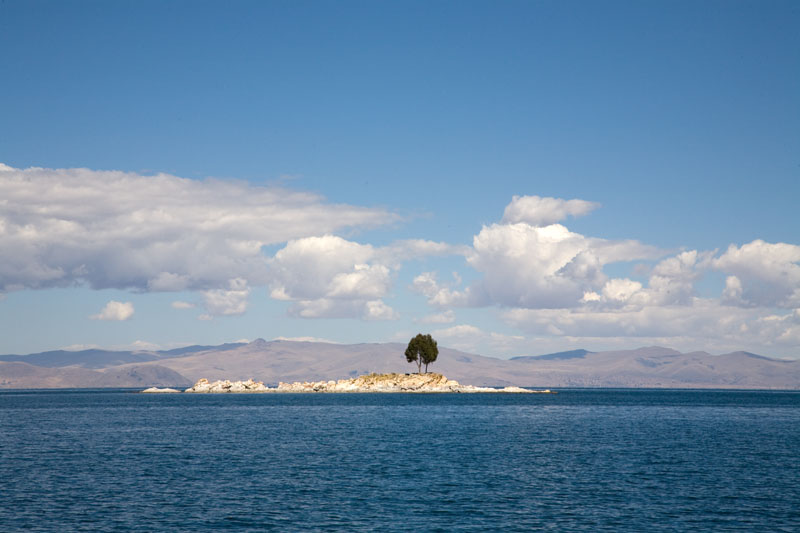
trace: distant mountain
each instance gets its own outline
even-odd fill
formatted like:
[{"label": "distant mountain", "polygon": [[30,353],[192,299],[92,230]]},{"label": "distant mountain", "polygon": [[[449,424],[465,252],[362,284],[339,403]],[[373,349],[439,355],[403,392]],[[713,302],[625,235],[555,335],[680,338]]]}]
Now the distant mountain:
[{"label": "distant mountain", "polygon": [[187,356],[197,353],[211,350],[220,352],[243,346],[247,343],[228,343],[217,346],[205,346],[195,345],[168,350],[156,351],[139,350],[135,351],[118,351],[98,349],[91,349],[76,351],[57,350],[24,355],[0,355],[0,361],[13,362],[24,362],[32,365],[51,368],[70,367],[77,367],[93,369],[100,369],[120,365],[156,361],[161,359]]},{"label": "distant mountain", "polygon": [[156,365],[131,365],[111,367],[103,371],[93,370],[77,367],[52,368],[36,366],[22,362],[0,362],[0,388],[13,389],[48,388],[134,388],[156,386],[189,386],[189,380],[168,368]]},{"label": "distant mountain", "polygon": [[513,357],[509,360],[518,361],[530,361],[553,360],[558,360],[578,358],[584,358],[587,354],[594,353],[583,349],[575,349],[577,350],[566,351],[542,355],[536,356],[521,356]]},{"label": "distant mountain", "polygon": [[87,349],[89,350],[73,351],[58,350],[25,355],[8,355],[0,356],[0,361],[12,362],[10,361],[22,362],[32,365],[49,368],[70,367],[75,367],[99,369],[111,366],[133,363],[148,362],[158,359],[158,355],[151,352],[115,351],[96,349]]},{"label": "distant mountain", "polygon": [[185,355],[196,353],[202,351],[207,351],[213,349],[219,351],[223,351],[240,347],[245,345],[247,343],[226,343],[218,346],[209,346],[195,345],[179,348],[168,350],[164,350],[156,352],[163,357],[169,357]]},{"label": "distant mountain", "polygon": [[[195,382],[198,378],[242,380],[252,378],[273,385],[279,382],[348,378],[371,372],[414,372],[416,367],[407,363],[403,355],[406,345],[397,343],[344,345],[314,342],[257,340],[250,343],[232,343],[219,346],[194,346],[159,352],[120,352],[97,350],[46,352],[24,356],[0,356],[0,388],[181,386]],[[466,384],[497,386],[515,385],[541,387],[771,388],[800,390],[800,361],[783,361],[745,352],[735,352],[717,356],[702,352],[682,353],[663,347],[648,347],[631,350],[600,352],[581,350],[503,360],[440,347],[439,359],[429,369]]]}]

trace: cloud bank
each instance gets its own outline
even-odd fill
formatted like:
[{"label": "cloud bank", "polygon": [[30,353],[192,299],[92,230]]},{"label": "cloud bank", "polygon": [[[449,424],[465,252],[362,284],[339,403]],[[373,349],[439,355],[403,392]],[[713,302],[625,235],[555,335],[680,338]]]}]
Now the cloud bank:
[{"label": "cloud bank", "polygon": [[[264,285],[268,282],[267,263],[261,247],[349,228],[367,228],[397,221],[398,216],[385,210],[329,203],[317,195],[278,188],[259,187],[243,182],[208,179],[201,181],[161,174],[146,176],[134,173],[80,169],[15,169],[4,165],[0,170],[0,256],[0,291],[68,286],[82,283],[96,289],[108,288],[163,291],[230,289],[232,280],[244,279],[251,285]],[[219,295],[210,294],[208,299],[218,301]]]},{"label": "cloud bank", "polygon": [[360,244],[330,234],[318,237],[309,237],[290,241],[270,259],[271,297],[280,300],[294,301],[288,312],[296,316],[306,318],[361,318],[367,320],[393,320],[399,315],[383,301],[393,286],[395,273],[405,260],[433,255],[459,254],[462,248],[432,241],[416,240],[399,241],[385,247],[374,247],[368,244]]},{"label": "cloud bank", "polygon": [[[264,285],[270,281],[268,259],[262,251],[262,247],[350,228],[368,228],[398,221],[398,216],[385,210],[330,203],[316,195],[279,188],[260,187],[243,182],[208,179],[199,181],[163,174],[148,176],[132,173],[83,169],[17,169],[2,165],[0,172],[0,293],[18,290],[85,285],[95,289],[113,288],[140,291],[201,291],[209,315],[235,315],[245,312],[250,287]],[[342,291],[360,291],[358,287],[347,288],[347,283],[361,285],[375,281],[358,282],[358,277],[382,275],[379,271],[356,273],[338,280]]]},{"label": "cloud bank", "polygon": [[[367,321],[409,319],[409,323],[447,325],[436,332],[462,347],[490,346],[496,352],[536,353],[543,339],[629,340],[674,345],[800,348],[800,245],[759,241],[729,245],[726,250],[663,250],[635,240],[612,240],[575,233],[565,225],[570,217],[586,216],[600,206],[593,201],[514,195],[499,221],[483,226],[467,245],[406,238],[381,246],[347,240],[336,233],[396,223],[400,218],[389,210],[330,203],[318,195],[236,181],[192,180],[164,174],[152,175],[83,169],[18,169],[0,166],[0,294],[27,289],[79,286],[149,292],[193,291],[198,303],[172,302],[174,309],[202,308],[200,319],[243,315],[258,288],[266,288],[270,298],[286,302],[289,315],[302,319],[353,318]],[[410,273],[413,279],[408,289],[423,296],[430,309],[404,316],[392,307],[399,274],[409,260],[446,256],[463,256],[463,269],[446,277],[430,269]],[[455,308],[486,308],[507,328],[504,334],[457,322]],[[133,304],[111,301],[92,320],[127,320],[134,314]],[[699,294],[698,284],[717,275],[723,284],[715,294]],[[276,244],[279,250],[271,256],[263,250]],[[609,268],[622,263],[631,271],[621,276],[622,268]]]},{"label": "cloud bank", "polygon": [[[484,227],[474,236],[472,248],[464,254],[469,265],[482,276],[464,288],[459,281],[439,282],[437,272],[423,272],[414,279],[410,289],[425,296],[430,306],[445,314],[455,307],[496,307],[504,323],[527,337],[505,336],[503,341],[509,348],[515,344],[520,354],[531,350],[530,339],[548,337],[568,339],[613,339],[687,346],[770,347],[800,347],[800,246],[784,243],[769,243],[759,240],[739,246],[733,244],[724,252],[690,250],[672,253],[632,240],[609,240],[577,234],[558,222],[570,216],[583,216],[599,206],[595,203],[578,200],[515,196],[506,208],[501,221]],[[438,331],[440,335],[454,338],[463,345],[497,346],[501,334],[485,332],[472,325],[462,324]],[[700,297],[696,286],[707,274],[719,272],[726,276],[725,286],[716,297]],[[641,262],[630,277],[611,277],[605,272],[610,264],[634,261]],[[646,271],[645,279],[634,275]]]}]

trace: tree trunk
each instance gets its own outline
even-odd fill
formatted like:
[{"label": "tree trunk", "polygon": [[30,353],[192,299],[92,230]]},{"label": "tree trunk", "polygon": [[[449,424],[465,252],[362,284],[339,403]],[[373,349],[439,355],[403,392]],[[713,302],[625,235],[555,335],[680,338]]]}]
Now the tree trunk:
[{"label": "tree trunk", "polygon": [[427,375],[428,371],[428,363],[426,363],[425,366],[425,372]]},{"label": "tree trunk", "polygon": [[417,359],[418,365],[418,374],[422,375],[421,374],[421,368],[422,362],[421,357]]}]

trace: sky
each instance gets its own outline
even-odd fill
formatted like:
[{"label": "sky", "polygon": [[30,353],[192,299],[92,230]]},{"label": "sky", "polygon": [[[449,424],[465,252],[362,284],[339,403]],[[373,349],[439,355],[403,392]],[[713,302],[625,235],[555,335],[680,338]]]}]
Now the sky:
[{"label": "sky", "polygon": [[137,2],[5,0],[0,3],[0,354],[88,348],[158,349],[266,338],[309,339],[343,343],[406,342],[418,332],[431,333],[440,345],[502,358],[583,348],[594,351],[655,345],[716,353],[744,350],[772,357],[800,360],[800,4],[793,1],[383,1]]}]

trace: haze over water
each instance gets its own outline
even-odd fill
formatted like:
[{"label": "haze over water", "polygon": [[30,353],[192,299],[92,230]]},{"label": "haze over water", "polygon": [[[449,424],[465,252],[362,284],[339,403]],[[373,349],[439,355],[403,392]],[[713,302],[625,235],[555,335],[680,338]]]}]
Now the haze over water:
[{"label": "haze over water", "polygon": [[256,395],[143,395],[120,391],[0,391],[0,478],[0,522],[6,530],[56,531],[161,530],[273,530],[528,531],[534,528],[595,531],[753,530],[792,531],[799,527],[796,504],[800,499],[800,393],[745,391],[562,390],[559,395],[408,395],[404,394]]}]

